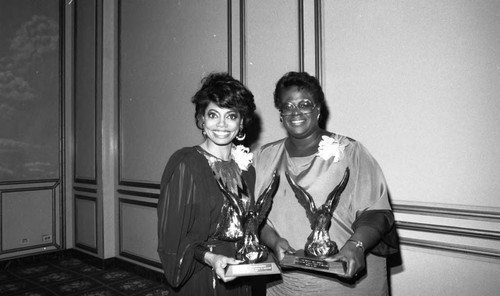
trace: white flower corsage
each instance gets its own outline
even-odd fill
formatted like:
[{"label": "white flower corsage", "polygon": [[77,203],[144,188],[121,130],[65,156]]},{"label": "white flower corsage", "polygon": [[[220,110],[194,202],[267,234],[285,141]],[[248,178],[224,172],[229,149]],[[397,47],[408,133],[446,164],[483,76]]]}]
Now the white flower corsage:
[{"label": "white flower corsage", "polygon": [[247,171],[249,167],[253,162],[253,153],[250,153],[248,148],[242,145],[236,145],[238,146],[233,146],[231,154],[233,159],[241,170]]},{"label": "white flower corsage", "polygon": [[318,151],[317,155],[325,160],[327,160],[332,157],[334,157],[333,162],[337,162],[341,160],[344,156],[344,151],[345,147],[349,144],[348,140],[344,136],[334,135],[331,137],[323,135],[318,147]]}]

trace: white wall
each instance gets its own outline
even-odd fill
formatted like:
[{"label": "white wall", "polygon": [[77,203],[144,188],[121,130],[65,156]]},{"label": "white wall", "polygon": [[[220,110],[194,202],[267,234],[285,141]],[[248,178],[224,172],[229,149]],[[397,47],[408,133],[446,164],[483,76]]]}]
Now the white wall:
[{"label": "white wall", "polygon": [[[324,1],[325,54],[324,59],[324,83],[331,113],[330,129],[349,135],[363,142],[375,156],[386,174],[400,227],[403,245],[403,266],[393,271],[393,295],[497,295],[500,285],[495,278],[499,271],[499,230],[500,150],[495,148],[500,144],[500,99],[500,1]],[[458,252],[443,252],[438,249],[468,252],[479,256],[457,256]],[[411,212],[418,206],[425,208],[424,213]],[[484,253],[494,260],[484,260]],[[397,211],[404,206],[405,211]]]},{"label": "white wall", "polygon": [[[403,265],[393,269],[393,295],[469,295],[469,291],[476,291],[475,295],[493,295],[500,285],[488,275],[498,274],[500,253],[500,204],[497,197],[500,187],[500,154],[496,148],[499,144],[500,108],[500,1],[447,1],[322,1],[321,64],[316,68],[306,56],[305,68],[312,73],[319,69],[330,113],[327,129],[353,137],[365,144],[382,166],[388,181],[401,237]],[[248,83],[257,96],[264,127],[262,138],[264,143],[282,136],[284,131],[278,128],[278,113],[272,106],[272,92],[275,81],[286,71],[299,68],[295,49],[298,44],[296,31],[296,3],[274,1],[263,5],[248,1],[250,15],[247,19],[250,28],[248,49],[249,63],[259,62],[249,74]],[[311,35],[311,3],[305,3],[305,36]],[[311,47],[311,40],[306,38],[305,50]],[[421,290],[414,290],[417,282]]]},{"label": "white wall", "polygon": [[325,1],[325,77],[326,93],[331,106],[332,120],[328,127],[361,139],[377,157],[385,169],[395,199],[399,201],[412,201],[494,207],[500,207],[497,196],[500,188],[500,150],[494,148],[499,145],[500,131],[500,99],[500,1],[442,1]]}]

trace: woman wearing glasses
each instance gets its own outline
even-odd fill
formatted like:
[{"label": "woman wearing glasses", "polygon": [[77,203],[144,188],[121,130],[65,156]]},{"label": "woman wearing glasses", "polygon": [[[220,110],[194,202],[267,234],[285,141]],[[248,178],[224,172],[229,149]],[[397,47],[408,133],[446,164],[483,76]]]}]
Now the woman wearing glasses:
[{"label": "woman wearing glasses", "polygon": [[[285,253],[293,253],[297,249],[303,249],[314,225],[306,214],[310,209],[294,192],[300,187],[313,202],[317,209],[326,203],[327,198],[337,185],[344,181],[345,187],[337,191],[339,197],[332,209],[333,215],[328,233],[332,241],[338,245],[338,249],[322,255],[329,261],[344,261],[347,267],[344,273],[334,275],[327,273],[314,273],[301,269],[284,270],[281,279],[268,283],[267,295],[388,295],[386,256],[398,250],[397,238],[387,185],[381,169],[375,160],[362,144],[350,138],[324,130],[319,125],[320,117],[325,106],[324,94],[318,80],[306,73],[288,72],[278,81],[274,93],[274,103],[280,114],[280,120],[287,132],[288,137],[263,146],[255,153],[256,185],[256,193],[259,194],[268,183],[274,170],[278,169],[282,177],[269,214],[267,223],[262,230],[261,239],[282,260]],[[299,186],[294,187],[287,179],[286,174]],[[348,170],[348,178],[344,178]]]}]

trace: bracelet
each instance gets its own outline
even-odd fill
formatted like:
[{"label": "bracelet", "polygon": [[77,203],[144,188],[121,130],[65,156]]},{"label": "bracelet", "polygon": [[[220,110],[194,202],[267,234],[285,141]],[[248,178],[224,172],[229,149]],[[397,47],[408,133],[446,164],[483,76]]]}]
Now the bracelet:
[{"label": "bracelet", "polygon": [[350,242],[355,243],[355,247],[360,248],[363,252],[363,253],[365,252],[365,248],[363,242],[362,242],[358,240],[350,239],[346,242]]}]

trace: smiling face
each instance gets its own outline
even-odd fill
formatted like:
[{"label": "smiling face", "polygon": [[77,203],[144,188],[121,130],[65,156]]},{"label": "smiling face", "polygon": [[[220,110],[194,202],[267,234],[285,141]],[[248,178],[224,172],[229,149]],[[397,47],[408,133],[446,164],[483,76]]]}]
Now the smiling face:
[{"label": "smiling face", "polygon": [[317,103],[308,91],[299,89],[295,86],[291,86],[282,93],[281,100],[281,107],[291,103],[296,106],[302,106],[307,99],[315,105],[316,105],[310,113],[304,113],[298,108],[294,108],[292,113],[288,115],[281,114],[283,124],[289,135],[289,136],[300,139],[305,138],[311,135],[319,129],[318,120],[318,116],[320,111]]},{"label": "smiling face", "polygon": [[204,130],[208,140],[219,146],[229,145],[238,133],[242,122],[242,118],[238,112],[232,109],[221,108],[215,103],[211,102],[207,107],[203,116]]}]

